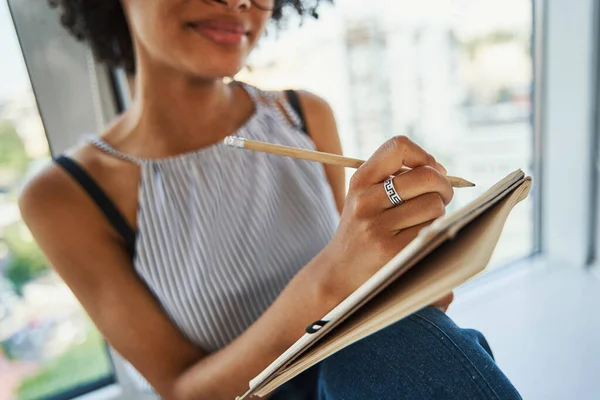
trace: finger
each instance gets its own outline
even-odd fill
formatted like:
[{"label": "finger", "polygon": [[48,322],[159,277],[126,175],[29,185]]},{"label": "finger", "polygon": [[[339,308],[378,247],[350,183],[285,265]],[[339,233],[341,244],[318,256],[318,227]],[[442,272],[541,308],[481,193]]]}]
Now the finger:
[{"label": "finger", "polygon": [[435,192],[441,196],[445,205],[449,204],[453,197],[454,191],[452,185],[446,176],[430,166],[422,166],[397,176],[393,180],[396,190],[400,196],[405,201],[419,196],[426,193]]},{"label": "finger", "polygon": [[405,136],[397,136],[385,142],[356,172],[353,176],[351,183],[355,186],[364,186],[382,182],[391,175],[398,171],[404,166],[412,168],[427,165],[438,168],[435,158]]},{"label": "finger", "polygon": [[437,219],[445,214],[445,206],[441,196],[437,193],[427,193],[410,200],[399,206],[385,211],[381,216],[382,220],[382,224],[385,228],[395,232],[404,229],[423,224],[423,223]]},{"label": "finger", "polygon": [[[450,182],[446,177],[436,170],[428,166],[419,167],[404,173],[393,178],[393,185],[400,198],[406,202],[427,193],[438,193],[445,205],[449,204],[454,194],[454,190]],[[386,189],[381,182],[372,186],[369,190],[368,195],[373,204],[378,204],[386,210],[394,206],[386,193]]]},{"label": "finger", "polygon": [[445,175],[447,175],[447,171],[445,167],[441,164],[438,161],[437,164],[437,169],[443,173]]},{"label": "finger", "polygon": [[399,231],[389,238],[389,244],[385,246],[387,250],[385,252],[387,256],[389,256],[388,260],[395,256],[396,254],[404,248],[412,241],[416,238],[419,232],[424,228],[430,225],[434,221],[428,221],[428,222],[407,228]]},{"label": "finger", "polygon": [[400,245],[399,249],[403,248],[409,243],[416,238],[420,230],[430,225],[434,220],[428,221],[424,223],[417,225],[398,231],[393,239]]},{"label": "finger", "polygon": [[[447,171],[445,167],[440,163],[436,160],[434,156],[432,156],[434,161],[434,168],[440,172],[444,175],[447,175]],[[396,176],[407,171],[411,169],[404,167],[392,174],[390,175],[392,176]]]},{"label": "finger", "polygon": [[386,253],[388,256],[388,260],[393,258],[396,255],[418,236],[419,232],[424,228],[430,225],[433,221],[428,221],[428,222],[418,225],[407,228],[399,231],[389,239],[390,241],[388,248],[390,252],[386,251]]},{"label": "finger", "polygon": [[446,312],[453,301],[454,299],[454,294],[455,293],[451,292],[450,293],[441,298],[430,305],[432,306],[439,309],[444,312]]}]

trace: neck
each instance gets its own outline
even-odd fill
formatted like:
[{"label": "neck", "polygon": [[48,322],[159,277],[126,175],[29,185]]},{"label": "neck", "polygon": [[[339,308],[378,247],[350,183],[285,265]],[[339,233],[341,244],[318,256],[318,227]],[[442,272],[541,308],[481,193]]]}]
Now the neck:
[{"label": "neck", "polygon": [[111,141],[124,151],[134,154],[159,157],[184,152],[216,143],[242,123],[249,113],[242,107],[233,106],[240,103],[239,97],[235,99],[233,88],[219,79],[208,79],[194,78],[173,70],[157,69],[141,65],[132,81],[132,92],[133,100],[130,107],[118,123],[118,133]]}]

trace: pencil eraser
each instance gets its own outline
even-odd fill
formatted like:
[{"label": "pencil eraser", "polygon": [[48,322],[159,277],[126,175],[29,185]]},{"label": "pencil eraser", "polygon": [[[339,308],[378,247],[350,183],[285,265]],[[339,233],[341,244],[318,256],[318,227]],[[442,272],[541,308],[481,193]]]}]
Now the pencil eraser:
[{"label": "pencil eraser", "polygon": [[227,136],[224,140],[224,144],[228,146],[242,148],[244,148],[244,141],[246,141],[242,138],[237,137],[233,136]]}]

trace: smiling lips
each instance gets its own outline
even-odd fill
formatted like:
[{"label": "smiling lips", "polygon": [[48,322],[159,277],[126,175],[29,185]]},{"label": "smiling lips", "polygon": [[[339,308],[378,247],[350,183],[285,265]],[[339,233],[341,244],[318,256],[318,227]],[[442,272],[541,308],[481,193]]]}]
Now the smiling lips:
[{"label": "smiling lips", "polygon": [[204,37],[219,45],[230,46],[241,45],[246,39],[249,33],[242,23],[230,20],[204,20],[188,23],[187,26]]}]

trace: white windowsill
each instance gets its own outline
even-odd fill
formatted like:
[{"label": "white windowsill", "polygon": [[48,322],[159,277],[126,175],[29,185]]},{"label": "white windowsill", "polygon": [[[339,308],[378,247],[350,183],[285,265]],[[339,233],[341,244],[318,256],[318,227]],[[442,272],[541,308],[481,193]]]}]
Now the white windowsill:
[{"label": "white windowsill", "polygon": [[456,300],[448,313],[461,327],[478,329],[487,337],[498,364],[525,398],[535,400],[561,400],[565,399],[592,400],[600,398],[600,382],[597,377],[600,366],[600,322],[598,311],[600,307],[600,275],[597,268],[587,269],[539,259],[531,259],[509,266],[506,270],[467,285],[456,292]]}]

